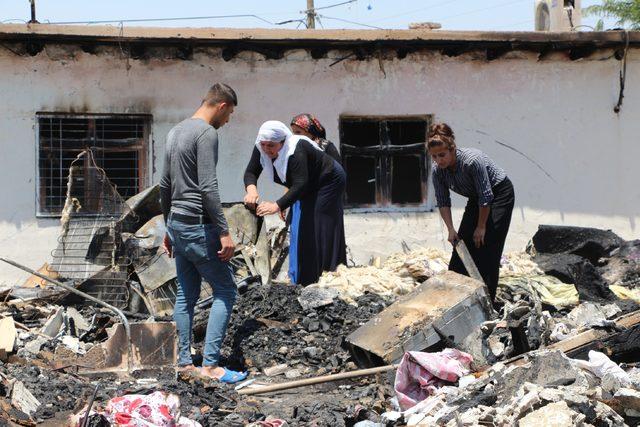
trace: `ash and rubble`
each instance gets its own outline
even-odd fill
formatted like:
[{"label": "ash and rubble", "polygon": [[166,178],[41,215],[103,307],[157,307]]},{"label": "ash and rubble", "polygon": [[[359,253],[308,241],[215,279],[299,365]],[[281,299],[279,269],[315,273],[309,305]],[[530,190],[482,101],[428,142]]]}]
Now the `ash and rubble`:
[{"label": "ash and rubble", "polygon": [[[287,372],[289,378],[294,378],[297,372],[300,376],[309,374],[320,375],[341,371],[349,367],[356,367],[350,361],[350,355],[345,349],[343,343],[345,337],[387,306],[389,301],[375,294],[365,294],[357,298],[352,305],[337,298],[329,304],[304,310],[298,301],[303,293],[303,288],[286,285],[275,284],[273,285],[251,287],[238,302],[233,311],[229,329],[223,347],[223,353],[227,355],[227,361],[231,366],[254,373],[258,373],[272,366],[285,363],[291,370]],[[205,312],[200,312],[201,326],[195,321],[195,330],[204,332],[207,320]]]},{"label": "ash and rubble", "polygon": [[[125,202],[112,196],[118,193],[101,181],[99,189],[117,206],[87,227],[81,212],[91,205],[69,192],[69,207],[53,259],[38,271],[46,277],[69,284],[124,311],[137,335],[161,335],[164,341],[140,341],[133,344],[163,348],[164,358],[138,360],[140,370],[128,372],[120,317],[35,275],[1,296],[0,395],[0,419],[22,425],[70,423],[69,416],[86,414],[88,402],[95,400],[87,425],[109,425],[104,408],[117,396],[148,395],[158,391],[179,397],[179,415],[197,425],[276,425],[279,420],[291,425],[343,426],[402,425],[638,425],[640,411],[640,356],[640,240],[625,241],[610,231],[573,227],[541,226],[525,252],[505,255],[495,313],[483,306],[483,292],[471,292],[485,317],[466,338],[446,329],[446,303],[426,321],[418,309],[416,321],[391,338],[400,349],[434,352],[453,346],[474,355],[474,373],[446,385],[408,411],[401,412],[397,402],[393,375],[377,374],[267,394],[247,395],[231,386],[211,382],[194,375],[175,375],[174,325],[170,323],[176,286],[175,268],[160,248],[164,231],[156,186]],[[238,247],[232,262],[240,290],[222,349],[222,364],[251,373],[243,389],[351,371],[364,367],[363,361],[381,365],[397,361],[387,347],[382,355],[357,353],[353,337],[364,329],[383,319],[384,313],[438,284],[447,291],[447,256],[434,248],[409,248],[366,266],[340,267],[338,271],[324,274],[317,284],[303,288],[284,283],[287,267],[286,228],[269,229],[241,205],[225,207]],[[195,361],[202,346],[210,302],[210,287],[204,286],[194,322]],[[83,265],[69,270],[65,263]]]}]

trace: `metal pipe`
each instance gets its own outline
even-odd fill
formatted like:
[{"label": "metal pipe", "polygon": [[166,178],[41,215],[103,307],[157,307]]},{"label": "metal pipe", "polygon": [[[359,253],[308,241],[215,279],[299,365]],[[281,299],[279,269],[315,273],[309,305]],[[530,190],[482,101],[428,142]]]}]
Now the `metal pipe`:
[{"label": "metal pipe", "polygon": [[39,23],[36,18],[36,9],[35,0],[30,0],[31,16],[31,20],[29,21],[30,25],[32,23]]},{"label": "metal pipe", "polygon": [[365,369],[342,373],[311,378],[299,380],[255,388],[245,389],[238,391],[238,394],[243,395],[248,395],[259,394],[290,389],[334,381],[372,375],[393,370],[398,368],[398,364]]},{"label": "metal pipe", "polygon": [[86,412],[81,424],[81,427],[87,427],[91,410],[97,395],[98,390],[101,385],[101,381],[98,381],[95,388],[93,393],[88,403]]},{"label": "metal pipe", "polygon": [[73,287],[53,279],[18,263],[1,256],[0,260],[15,267],[32,274],[55,285],[104,307],[115,313],[117,316],[121,318],[127,338],[128,347],[127,366],[127,372],[130,373],[133,365],[132,360],[133,351],[130,326],[126,317],[122,311],[115,307],[81,291]]}]

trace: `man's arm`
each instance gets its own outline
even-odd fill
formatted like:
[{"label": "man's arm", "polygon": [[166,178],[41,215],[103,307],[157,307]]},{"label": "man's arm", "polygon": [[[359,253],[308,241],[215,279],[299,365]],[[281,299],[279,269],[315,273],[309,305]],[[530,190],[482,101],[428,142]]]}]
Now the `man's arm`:
[{"label": "man's arm", "polygon": [[[171,206],[171,199],[172,195],[171,186],[171,146],[169,142],[169,136],[168,136],[165,148],[165,159],[163,167],[163,171],[159,187],[160,187],[160,200],[161,208],[165,223],[166,225]],[[165,234],[163,241],[163,250],[171,257],[172,255],[172,245],[168,234]]]},{"label": "man's arm", "polygon": [[220,198],[216,171],[217,159],[218,140],[216,132],[211,128],[203,133],[200,137],[197,143],[197,167],[198,179],[202,200],[204,212],[209,216],[215,228],[221,236],[228,234],[228,225],[224,216]]},{"label": "man's arm", "polygon": [[160,182],[160,200],[161,208],[164,219],[166,224],[171,206],[171,197],[172,193],[171,188],[171,166],[170,145],[171,144],[167,143],[165,149],[164,163],[163,167],[163,171]]}]

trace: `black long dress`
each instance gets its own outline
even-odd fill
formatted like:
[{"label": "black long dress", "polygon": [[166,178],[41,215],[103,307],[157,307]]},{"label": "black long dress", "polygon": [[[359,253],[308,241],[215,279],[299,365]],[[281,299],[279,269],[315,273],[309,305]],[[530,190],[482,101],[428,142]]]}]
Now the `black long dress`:
[{"label": "black long dress", "polygon": [[[514,188],[508,177],[492,188],[494,196],[486,226],[484,245],[477,249],[474,243],[473,236],[478,220],[479,208],[477,199],[470,198],[465,208],[458,232],[458,236],[464,241],[490,293],[491,301],[495,300],[499,277],[500,264],[503,251],[510,224],[515,201]],[[469,275],[456,251],[453,251],[448,269],[464,275]]]},{"label": "black long dress", "polygon": [[[294,205],[291,226],[289,274],[293,283],[305,285],[316,283],[323,271],[334,271],[338,265],[346,263],[346,250],[343,215],[343,197],[346,185],[346,175],[340,164],[324,152],[312,147],[310,142],[301,140],[288,160],[286,181],[282,183],[274,168],[273,181],[290,189],[276,202],[282,211]],[[259,149],[255,146],[244,176],[245,187],[256,183],[262,171]],[[301,202],[295,205],[296,200]]]}]

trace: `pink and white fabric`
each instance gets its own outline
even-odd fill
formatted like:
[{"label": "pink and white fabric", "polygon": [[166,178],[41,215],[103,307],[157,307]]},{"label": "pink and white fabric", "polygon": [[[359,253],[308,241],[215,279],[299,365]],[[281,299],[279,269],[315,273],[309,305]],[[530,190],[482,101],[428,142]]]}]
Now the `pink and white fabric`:
[{"label": "pink and white fabric", "polygon": [[474,358],[468,354],[455,349],[446,349],[441,352],[429,353],[412,351],[405,353],[397,370],[394,387],[400,407],[403,411],[408,409],[425,399],[438,388],[448,383],[454,383],[461,377],[468,374],[470,365]]},{"label": "pink and white fabric", "polygon": [[[202,427],[199,423],[184,417],[180,417],[180,400],[178,395],[157,391],[148,395],[128,395],[112,398],[103,410],[92,411],[91,414],[98,413],[103,415],[111,425],[121,427]],[[78,427],[85,411],[77,414]]]}]

